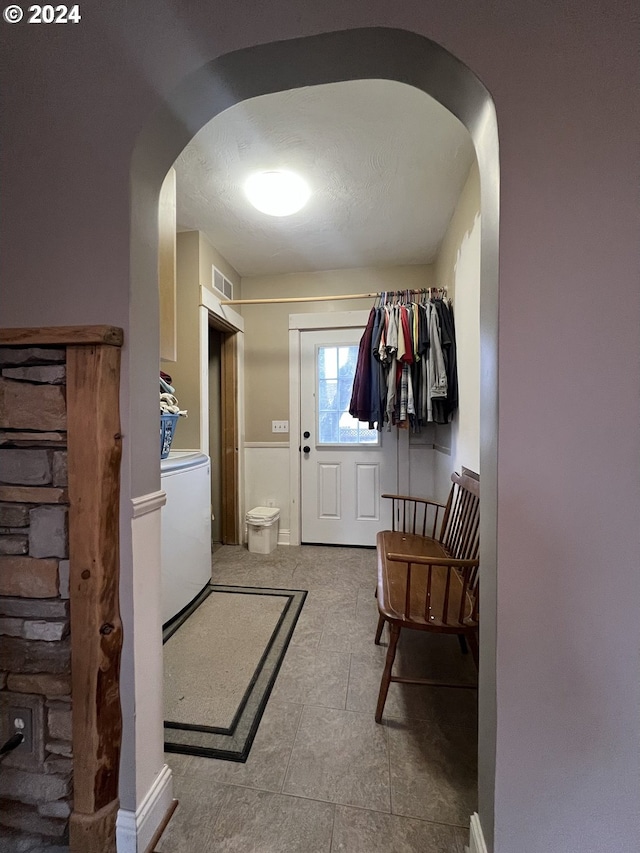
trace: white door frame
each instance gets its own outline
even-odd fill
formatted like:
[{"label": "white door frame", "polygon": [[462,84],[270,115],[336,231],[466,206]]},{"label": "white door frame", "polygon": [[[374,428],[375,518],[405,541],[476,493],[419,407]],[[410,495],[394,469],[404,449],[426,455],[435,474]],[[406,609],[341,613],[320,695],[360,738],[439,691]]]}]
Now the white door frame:
[{"label": "white door frame", "polygon": [[[293,314],[289,314],[289,409],[290,427],[289,438],[290,502],[290,545],[301,545],[301,455],[299,450],[301,421],[300,404],[300,392],[301,370],[300,352],[301,332],[306,331],[360,327],[366,327],[370,309],[352,311]],[[409,456],[404,445],[408,443],[407,430],[400,430],[398,453],[398,480],[400,490],[406,488],[405,481],[408,477],[408,464],[403,464],[402,459]]]}]

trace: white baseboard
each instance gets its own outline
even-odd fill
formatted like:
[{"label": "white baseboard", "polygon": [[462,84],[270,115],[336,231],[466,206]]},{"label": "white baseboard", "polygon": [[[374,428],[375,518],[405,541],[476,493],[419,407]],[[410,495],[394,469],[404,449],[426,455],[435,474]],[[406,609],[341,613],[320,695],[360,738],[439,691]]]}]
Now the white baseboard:
[{"label": "white baseboard", "polygon": [[[286,530],[279,529],[278,532],[277,545],[281,545],[286,546],[290,545],[290,530]],[[245,528],[244,539],[243,545],[244,544],[248,546],[248,533]]]},{"label": "white baseboard", "polygon": [[154,834],[160,825],[171,804],[173,797],[172,770],[165,764],[141,803],[135,812],[123,809],[119,809],[116,826],[116,841],[117,853],[144,853],[150,844]]},{"label": "white baseboard", "polygon": [[279,529],[278,533],[278,537],[277,544],[280,545],[290,545],[290,530],[284,529]]},{"label": "white baseboard", "polygon": [[469,853],[488,853],[486,844],[484,838],[478,813],[473,813],[470,822],[470,836]]}]

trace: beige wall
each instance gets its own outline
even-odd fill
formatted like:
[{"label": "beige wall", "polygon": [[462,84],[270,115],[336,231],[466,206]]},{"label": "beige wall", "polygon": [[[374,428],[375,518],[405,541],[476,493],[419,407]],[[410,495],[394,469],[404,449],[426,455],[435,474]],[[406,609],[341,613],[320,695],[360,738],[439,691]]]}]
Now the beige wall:
[{"label": "beige wall", "polygon": [[[243,306],[242,312],[245,322],[245,439],[250,442],[282,440],[283,436],[274,436],[271,430],[271,420],[289,420],[288,318],[290,313],[309,313],[367,309],[373,305],[373,298],[305,303],[283,303]],[[281,276],[260,276],[242,279],[242,298],[256,298],[366,293],[434,286],[433,267],[416,265],[383,269],[366,268],[293,274]]]},{"label": "beige wall", "polygon": [[171,362],[175,361],[177,354],[176,300],[176,171],[172,168],[168,172],[161,189],[159,202],[158,219],[159,232],[158,259],[159,302],[160,320],[160,358]]},{"label": "beige wall", "polygon": [[478,166],[474,160],[445,235],[435,266],[438,285],[446,288],[453,301],[456,327],[459,398],[459,409],[450,427],[438,426],[436,432],[436,445],[450,445],[450,456],[439,454],[437,461],[439,492],[449,489],[449,476],[452,470],[460,471],[462,465],[479,473],[480,439],[480,184]]},{"label": "beige wall", "polygon": [[200,333],[199,320],[200,284],[211,288],[212,275],[211,268],[213,263],[232,282],[239,292],[240,278],[237,272],[216,250],[202,233],[197,230],[177,233],[177,358],[175,362],[161,362],[161,368],[171,375],[180,406],[188,411],[188,417],[179,420],[173,444],[173,449],[200,449],[202,445],[200,433]]},{"label": "beige wall", "polygon": [[178,233],[176,243],[176,270],[177,292],[176,304],[177,324],[177,357],[175,362],[161,361],[161,368],[171,375],[180,407],[188,411],[188,417],[179,419],[173,443],[173,449],[200,449],[199,420],[200,405],[199,372],[198,313],[199,291],[199,232],[192,231]]},{"label": "beige wall", "polygon": [[212,245],[204,234],[199,232],[199,268],[200,284],[212,290],[212,265],[215,265],[218,270],[234,285],[234,298],[240,298],[241,292],[241,278],[234,268]]},{"label": "beige wall", "polygon": [[480,176],[477,162],[474,157],[472,165],[450,221],[434,266],[438,286],[446,288],[450,297],[455,299],[456,277],[456,269],[460,248],[465,236],[471,231],[476,216],[480,208]]}]

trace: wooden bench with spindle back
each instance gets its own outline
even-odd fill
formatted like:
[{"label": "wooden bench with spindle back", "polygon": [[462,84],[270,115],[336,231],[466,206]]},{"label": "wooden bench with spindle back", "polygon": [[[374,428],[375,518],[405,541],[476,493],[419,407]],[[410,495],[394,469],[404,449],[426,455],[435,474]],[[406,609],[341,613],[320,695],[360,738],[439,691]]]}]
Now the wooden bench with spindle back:
[{"label": "wooden bench with spindle back", "polygon": [[434,686],[467,687],[471,685],[445,683],[434,680],[394,676],[392,670],[401,629],[457,634],[465,651],[468,639],[477,666],[479,535],[479,480],[467,473],[453,473],[452,485],[446,505],[431,500],[400,495],[382,495],[392,501],[392,529],[379,532],[377,538],[378,578],[376,594],[378,602],[379,618],[375,641],[378,645],[385,623],[389,625],[390,639],[380,689],[375,720],[380,723],[390,682],[425,684]]}]

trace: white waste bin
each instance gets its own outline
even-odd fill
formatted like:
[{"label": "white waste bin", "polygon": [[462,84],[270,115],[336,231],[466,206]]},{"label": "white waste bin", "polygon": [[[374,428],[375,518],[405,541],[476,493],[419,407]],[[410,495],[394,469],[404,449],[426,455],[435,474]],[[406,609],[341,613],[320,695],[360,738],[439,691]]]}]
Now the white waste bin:
[{"label": "white waste bin", "polygon": [[280,512],[279,508],[258,506],[246,513],[246,519],[248,534],[248,550],[253,553],[269,554],[276,548],[277,544]]}]

